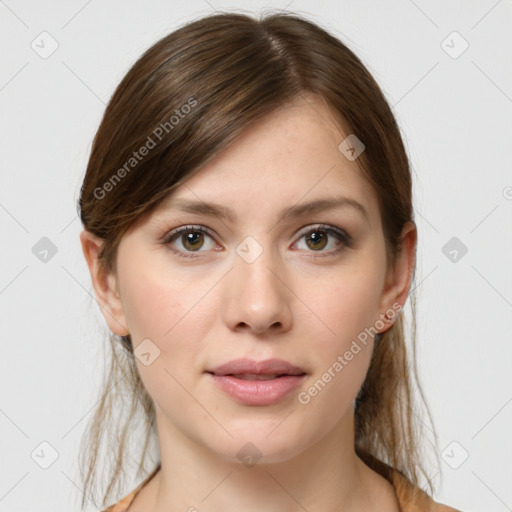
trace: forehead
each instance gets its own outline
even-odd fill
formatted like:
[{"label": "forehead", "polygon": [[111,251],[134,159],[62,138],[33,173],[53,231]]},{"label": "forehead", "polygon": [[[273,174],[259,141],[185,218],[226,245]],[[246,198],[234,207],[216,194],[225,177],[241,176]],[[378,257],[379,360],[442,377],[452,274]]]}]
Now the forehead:
[{"label": "forehead", "polygon": [[256,123],[246,128],[233,144],[208,163],[182,185],[174,190],[160,205],[159,211],[180,207],[186,211],[196,210],[199,214],[203,203],[203,213],[207,213],[210,203],[215,203],[216,208],[209,208],[211,215],[220,214],[227,218],[236,216],[236,212],[251,211],[252,215],[263,215],[264,211],[282,212],[286,209],[290,216],[297,212],[301,205],[323,199],[331,200],[343,197],[346,204],[365,216],[371,224],[378,214],[377,197],[370,183],[363,177],[356,160],[350,161],[340,149],[340,144],[349,136],[322,100],[314,96],[305,96],[290,104],[272,112]]}]

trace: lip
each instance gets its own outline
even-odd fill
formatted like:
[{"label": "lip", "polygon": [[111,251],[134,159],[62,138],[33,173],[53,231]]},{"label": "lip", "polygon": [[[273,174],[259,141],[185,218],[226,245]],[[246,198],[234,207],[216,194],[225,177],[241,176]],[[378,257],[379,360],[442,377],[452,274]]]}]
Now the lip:
[{"label": "lip", "polygon": [[[207,371],[215,384],[225,393],[238,402],[245,405],[271,405],[277,403],[283,399],[295,388],[301,384],[307,374],[304,370],[281,359],[273,359],[258,361],[243,358],[236,359]],[[236,377],[241,374],[272,375],[279,375],[275,378],[266,380],[250,380]]]},{"label": "lip", "polygon": [[207,371],[216,375],[232,375],[248,373],[251,374],[270,374],[299,375],[307,373],[303,369],[291,364],[284,360],[280,359],[269,359],[261,361],[257,361],[246,358],[238,358],[230,361]]}]

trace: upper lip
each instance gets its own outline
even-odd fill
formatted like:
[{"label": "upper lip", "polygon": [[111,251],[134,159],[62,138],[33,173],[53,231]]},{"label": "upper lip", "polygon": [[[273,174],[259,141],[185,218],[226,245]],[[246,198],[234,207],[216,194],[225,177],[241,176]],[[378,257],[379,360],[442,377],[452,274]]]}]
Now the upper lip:
[{"label": "upper lip", "polygon": [[284,360],[278,359],[269,359],[261,361],[257,361],[245,358],[238,358],[208,370],[206,372],[221,376],[230,375],[246,374],[279,375],[302,375],[306,373],[303,369],[293,365]]}]

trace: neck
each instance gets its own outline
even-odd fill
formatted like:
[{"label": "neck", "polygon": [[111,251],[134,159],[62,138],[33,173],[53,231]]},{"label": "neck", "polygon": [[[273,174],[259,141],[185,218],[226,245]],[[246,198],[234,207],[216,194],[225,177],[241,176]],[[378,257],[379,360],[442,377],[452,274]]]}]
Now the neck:
[{"label": "neck", "polygon": [[[228,503],[231,510],[278,512],[284,510],[292,512],[302,512],[306,510],[342,510],[346,512],[358,510],[373,510],[376,493],[370,494],[369,489],[384,491],[386,485],[382,478],[368,468],[356,455],[354,449],[354,422],[353,411],[345,418],[326,436],[293,457],[278,461],[264,462],[264,456],[253,465],[245,465],[237,459],[231,460],[211,450],[185,435],[166,419],[157,407],[157,419],[161,458],[161,469],[155,477],[152,511],[158,512],[178,510],[192,512],[207,510],[213,512],[224,512]],[[386,489],[389,495],[389,482]]]}]

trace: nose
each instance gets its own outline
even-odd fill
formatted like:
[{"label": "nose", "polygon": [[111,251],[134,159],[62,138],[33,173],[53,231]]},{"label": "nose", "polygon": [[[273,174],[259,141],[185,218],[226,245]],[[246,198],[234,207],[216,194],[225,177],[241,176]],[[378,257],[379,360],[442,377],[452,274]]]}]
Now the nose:
[{"label": "nose", "polygon": [[274,334],[290,329],[292,318],[290,306],[290,301],[293,296],[286,282],[286,275],[277,257],[269,250],[264,250],[253,260],[242,252],[235,254],[233,268],[227,275],[224,283],[223,298],[223,303],[221,307],[221,314],[226,325],[233,330],[248,330],[259,335],[268,332]]}]

